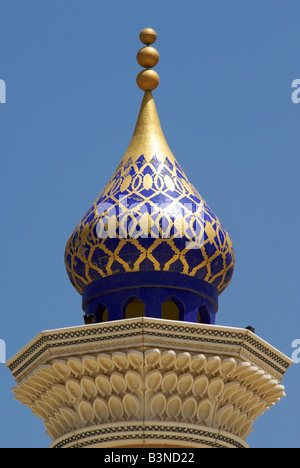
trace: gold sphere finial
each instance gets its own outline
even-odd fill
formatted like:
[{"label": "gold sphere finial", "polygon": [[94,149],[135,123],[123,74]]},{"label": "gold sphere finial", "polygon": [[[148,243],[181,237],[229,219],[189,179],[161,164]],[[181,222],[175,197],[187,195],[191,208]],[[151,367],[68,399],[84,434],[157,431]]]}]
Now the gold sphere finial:
[{"label": "gold sphere finial", "polygon": [[154,70],[146,69],[147,70],[143,70],[138,74],[137,79],[137,84],[140,89],[144,91],[152,91],[157,88],[158,84],[159,86],[159,80],[160,82],[159,76]]},{"label": "gold sphere finial", "polygon": [[140,72],[137,77],[137,83],[140,89],[144,91],[152,91],[158,87],[159,81],[159,75],[153,70],[151,68],[155,67],[159,61],[160,57],[159,52],[153,47],[149,47],[157,40],[157,34],[152,28],[147,28],[142,30],[139,37],[142,43],[147,46],[140,49],[137,55],[137,60],[140,66],[147,69]]},{"label": "gold sphere finial", "polygon": [[145,68],[152,68],[156,66],[159,61],[160,56],[158,52],[155,48],[148,46],[141,49],[140,49],[137,55],[137,60],[140,66],[144,67]]},{"label": "gold sphere finial", "polygon": [[154,43],[156,41],[157,37],[157,33],[151,28],[146,28],[142,30],[139,37],[140,37],[141,42],[146,45],[150,45]]}]

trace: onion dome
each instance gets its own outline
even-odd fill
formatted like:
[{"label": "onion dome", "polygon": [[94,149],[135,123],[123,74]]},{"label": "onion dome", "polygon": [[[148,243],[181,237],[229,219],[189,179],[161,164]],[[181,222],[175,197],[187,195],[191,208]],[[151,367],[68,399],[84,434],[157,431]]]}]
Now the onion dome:
[{"label": "onion dome", "polygon": [[[156,33],[148,28],[139,36],[145,45],[137,55],[138,63],[147,68],[138,75],[137,84],[145,92],[132,139],[126,152],[110,180],[88,211],[81,220],[68,241],[65,254],[66,269],[73,285],[83,298],[83,308],[87,317],[92,317],[92,321],[115,320],[127,318],[126,311],[129,304],[144,305],[143,315],[162,318],[163,304],[169,301],[169,312],[172,308],[171,302],[176,305],[179,320],[198,321],[214,323],[218,305],[218,297],[228,285],[233,275],[235,260],[233,245],[227,231],[199,193],[190,182],[169,148],[162,131],[152,92],[159,85],[159,77],[152,68],[159,61],[159,53],[151,46],[156,38]],[[165,318],[175,317],[167,311]]]}]

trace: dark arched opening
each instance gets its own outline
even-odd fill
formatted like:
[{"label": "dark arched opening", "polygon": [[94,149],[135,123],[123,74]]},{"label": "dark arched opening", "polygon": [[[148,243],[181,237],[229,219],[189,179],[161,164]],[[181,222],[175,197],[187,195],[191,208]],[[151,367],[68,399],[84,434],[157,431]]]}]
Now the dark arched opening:
[{"label": "dark arched opening", "polygon": [[100,304],[99,304],[96,309],[95,314],[97,324],[98,323],[107,322],[108,320],[108,311],[106,307],[104,305]]},{"label": "dark arched opening", "polygon": [[166,320],[181,321],[183,320],[183,307],[181,303],[177,300],[175,298],[171,298],[164,302],[161,307],[161,315],[162,319]]},{"label": "dark arched opening", "polygon": [[145,316],[145,305],[143,302],[136,298],[132,298],[125,306],[125,314],[124,312],[125,319],[129,319],[143,317]]}]

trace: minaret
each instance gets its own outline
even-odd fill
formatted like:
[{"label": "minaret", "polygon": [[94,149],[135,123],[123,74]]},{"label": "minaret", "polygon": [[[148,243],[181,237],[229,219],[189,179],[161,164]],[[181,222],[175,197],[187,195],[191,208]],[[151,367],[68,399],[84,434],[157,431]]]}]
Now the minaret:
[{"label": "minaret", "polygon": [[140,35],[143,46],[137,55],[137,61],[144,69],[138,74],[137,83],[144,94],[135,129],[129,146],[111,179],[76,227],[67,244],[65,256],[66,269],[74,287],[82,297],[85,325],[77,327],[43,332],[7,363],[16,380],[15,397],[43,421],[54,448],[115,448],[136,447],[193,448],[212,447],[247,448],[246,438],[252,430],[254,421],[285,395],[281,382],[292,361],[248,329],[216,326],[219,297],[231,281],[235,263],[234,249],[227,231],[202,197],[189,181],[167,144],[160,123],[152,93],[159,84],[159,76],[153,69],[159,61],[159,53],[153,46],[157,36],[153,29],[144,29]]}]

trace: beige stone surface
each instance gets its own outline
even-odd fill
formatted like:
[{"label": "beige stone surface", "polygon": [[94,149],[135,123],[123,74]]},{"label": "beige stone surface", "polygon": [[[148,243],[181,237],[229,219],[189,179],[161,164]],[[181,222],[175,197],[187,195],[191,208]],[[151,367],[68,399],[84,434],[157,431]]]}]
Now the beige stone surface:
[{"label": "beige stone surface", "polygon": [[31,409],[34,414],[43,420],[47,433],[52,440],[52,447],[132,447],[137,445],[147,447],[161,446],[184,447],[247,447],[245,440],[253,429],[253,422],[283,397],[285,393],[281,380],[292,361],[248,330],[141,318],[137,319],[44,332],[30,343],[7,364],[16,378],[15,397]]}]

